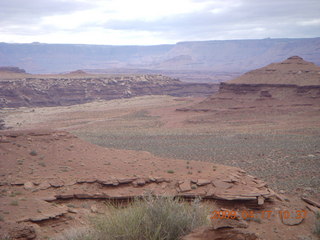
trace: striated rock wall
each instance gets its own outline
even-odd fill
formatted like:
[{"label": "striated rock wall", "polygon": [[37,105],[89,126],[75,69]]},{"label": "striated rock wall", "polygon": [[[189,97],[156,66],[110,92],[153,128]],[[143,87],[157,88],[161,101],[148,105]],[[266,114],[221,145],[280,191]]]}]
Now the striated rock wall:
[{"label": "striated rock wall", "polygon": [[[278,98],[278,99],[286,97],[290,95],[298,97],[313,98],[320,98],[320,85],[302,86],[291,84],[235,84],[221,83],[219,87],[219,93],[224,94],[222,93],[227,93],[239,95],[245,95],[249,94],[254,95],[261,98]],[[281,94],[278,94],[280,90]]]},{"label": "striated rock wall", "polygon": [[221,83],[218,92],[209,97],[202,102],[189,108],[177,109],[179,111],[194,111],[207,112],[225,109],[234,110],[252,109],[250,110],[258,109],[273,108],[283,107],[287,108],[290,107],[307,106],[316,107],[320,106],[320,85],[316,86],[315,85],[307,86],[301,86],[290,84],[243,84]]},{"label": "striated rock wall", "polygon": [[4,79],[0,81],[0,108],[9,107],[56,106],[79,104],[99,100],[108,100],[120,98],[127,98],[144,95],[160,95],[183,96],[209,96],[217,90],[218,85],[214,84],[196,83],[185,83],[175,79],[160,75],[128,75],[124,76],[119,75],[101,76],[80,76],[76,77],[67,75],[60,77],[39,77],[31,75],[23,78],[11,79]]}]

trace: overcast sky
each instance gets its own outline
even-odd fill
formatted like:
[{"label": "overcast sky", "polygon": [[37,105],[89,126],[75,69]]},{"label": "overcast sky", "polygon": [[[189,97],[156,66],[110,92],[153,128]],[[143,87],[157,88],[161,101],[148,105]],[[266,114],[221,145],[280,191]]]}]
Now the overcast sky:
[{"label": "overcast sky", "polygon": [[320,37],[320,0],[0,0],[0,42],[28,43],[32,42],[53,43],[111,44],[116,45],[149,45],[174,43],[182,41],[239,39],[284,38],[297,38]]}]

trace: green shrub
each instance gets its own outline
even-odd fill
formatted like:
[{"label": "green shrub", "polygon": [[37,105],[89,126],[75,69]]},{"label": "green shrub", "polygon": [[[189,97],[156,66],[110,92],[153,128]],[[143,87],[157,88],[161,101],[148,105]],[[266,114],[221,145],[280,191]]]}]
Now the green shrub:
[{"label": "green shrub", "polygon": [[52,240],[98,240],[98,239],[94,237],[90,231],[86,228],[73,228],[64,232],[59,236],[55,238],[50,239]]},{"label": "green shrub", "polygon": [[17,200],[12,200],[10,204],[12,206],[18,206],[19,204]]},{"label": "green shrub", "polygon": [[38,155],[36,151],[34,150],[33,149],[30,153],[31,156],[34,156]]},{"label": "green shrub", "polygon": [[163,240],[174,240],[190,232],[197,227],[207,223],[207,211],[200,207],[199,201],[189,204],[170,197],[157,197],[147,196],[142,201],[138,200],[132,203],[129,207],[120,209],[113,206],[109,206],[110,214],[95,219],[93,222],[99,233],[99,239],[104,240]]},{"label": "green shrub", "polygon": [[66,234],[55,240],[85,240],[89,239],[102,240],[176,240],[192,231],[195,228],[208,223],[207,217],[208,209],[201,207],[198,200],[190,204],[171,197],[157,197],[147,196],[141,200],[137,200],[124,207],[118,207],[108,203],[108,212],[103,215],[97,216],[91,219],[92,225],[92,232],[85,231],[82,236],[77,230],[66,236]]}]

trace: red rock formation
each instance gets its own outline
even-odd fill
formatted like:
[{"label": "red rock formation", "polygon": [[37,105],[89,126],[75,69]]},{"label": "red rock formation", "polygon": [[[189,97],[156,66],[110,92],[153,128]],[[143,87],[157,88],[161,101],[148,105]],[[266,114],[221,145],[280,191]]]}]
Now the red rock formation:
[{"label": "red rock formation", "polygon": [[204,101],[196,105],[186,109],[177,109],[181,111],[214,111],[218,109],[255,109],[284,107],[307,106],[318,106],[320,103],[320,67],[308,62],[297,56],[293,56],[280,63],[274,63],[259,69],[251,71],[231,81],[220,84],[218,93],[211,96]]}]

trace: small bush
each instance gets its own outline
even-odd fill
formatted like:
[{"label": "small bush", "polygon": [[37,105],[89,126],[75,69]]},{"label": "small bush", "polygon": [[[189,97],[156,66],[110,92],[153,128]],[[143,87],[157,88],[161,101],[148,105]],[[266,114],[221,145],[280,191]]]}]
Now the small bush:
[{"label": "small bush", "polygon": [[170,197],[159,197],[147,196],[142,200],[137,200],[125,207],[117,207],[108,203],[108,214],[98,216],[91,219],[92,225],[92,231],[84,230],[82,233],[75,230],[61,236],[54,240],[86,240],[90,239],[101,240],[176,240],[192,231],[193,229],[208,223],[207,217],[208,209],[201,207],[199,201],[195,201],[191,204],[174,199]]},{"label": "small bush", "polygon": [[57,237],[52,239],[50,240],[92,240],[96,239],[87,228],[73,228],[61,233],[63,234]]},{"label": "small bush", "polygon": [[18,206],[19,204],[17,200],[12,200],[14,201],[11,201],[10,205],[13,206]]},{"label": "small bush", "polygon": [[33,149],[30,153],[31,156],[37,156],[38,155],[36,151],[34,150]]},{"label": "small bush", "polygon": [[10,195],[10,197],[15,197],[22,194],[22,192],[18,191],[14,192],[13,191]]},{"label": "small bush", "polygon": [[99,239],[104,240],[108,239],[113,240],[160,240],[164,239],[169,240],[174,240],[190,232],[195,228],[207,224],[207,213],[208,211],[200,207],[199,201],[195,201],[192,205],[169,197],[157,197],[147,196],[141,201],[135,201],[130,207],[119,209],[113,206],[110,206],[110,215],[94,219],[94,224],[99,233]]},{"label": "small bush", "polygon": [[173,174],[174,172],[174,170],[167,170],[167,173]]},{"label": "small bush", "polygon": [[43,167],[46,167],[46,163],[44,162],[40,162],[37,164]]},{"label": "small bush", "polygon": [[67,207],[71,208],[75,208],[77,207],[73,204],[70,203],[66,205]]}]

